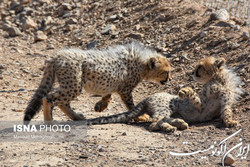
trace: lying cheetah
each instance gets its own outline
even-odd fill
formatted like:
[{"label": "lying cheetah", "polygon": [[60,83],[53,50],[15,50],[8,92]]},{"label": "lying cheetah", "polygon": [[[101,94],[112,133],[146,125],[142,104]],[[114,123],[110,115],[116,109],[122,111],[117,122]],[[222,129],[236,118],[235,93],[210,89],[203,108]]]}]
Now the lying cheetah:
[{"label": "lying cheetah", "polygon": [[[44,121],[52,121],[52,108],[57,105],[67,116],[73,120],[80,120],[84,119],[83,115],[79,113],[75,113],[70,106],[70,101],[72,100],[80,94],[83,88],[88,92],[99,95],[103,95],[103,97],[95,106],[95,110],[101,112],[107,107],[109,102],[111,99],[111,94],[114,92],[118,93],[128,109],[132,109],[134,106],[132,95],[133,90],[142,79],[155,81],[160,84],[165,84],[170,78],[170,63],[165,57],[155,51],[144,46],[137,42],[133,42],[125,45],[120,45],[102,50],[87,50],[87,51],[76,49],[64,49],[54,53],[53,57],[45,62],[46,64],[42,80],[39,86],[28,105],[25,111],[24,122],[28,123],[40,109],[43,102],[44,114]],[[58,90],[54,93],[50,92],[56,79],[57,78],[59,86]]]},{"label": "lying cheetah", "polygon": [[209,57],[202,60],[197,65],[193,74],[195,80],[204,84],[202,92],[198,95],[191,88],[187,87],[180,90],[178,96],[165,93],[157,93],[147,98],[134,107],[131,111],[111,116],[92,119],[87,120],[87,124],[91,125],[92,124],[121,123],[126,123],[135,118],[145,113],[151,116],[153,121],[149,128],[152,130],[162,130],[168,132],[178,129],[188,129],[188,123],[194,123],[208,121],[220,116],[227,128],[237,125],[236,121],[232,120],[232,114],[231,107],[236,101],[239,98],[242,91],[239,87],[241,80],[230,70],[225,65],[225,60],[222,58],[217,58]]}]

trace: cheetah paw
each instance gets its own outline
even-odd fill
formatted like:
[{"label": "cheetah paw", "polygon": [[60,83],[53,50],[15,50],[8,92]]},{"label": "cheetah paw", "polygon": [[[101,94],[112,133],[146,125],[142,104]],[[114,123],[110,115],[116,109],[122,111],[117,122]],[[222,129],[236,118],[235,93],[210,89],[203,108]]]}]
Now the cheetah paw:
[{"label": "cheetah paw", "polygon": [[76,113],[76,115],[74,119],[73,118],[74,121],[85,120],[86,119],[84,115],[81,113]]},{"label": "cheetah paw", "polygon": [[231,120],[226,121],[224,122],[226,127],[231,128],[232,127],[236,127],[240,126],[239,122],[237,121]]},{"label": "cheetah paw", "polygon": [[176,129],[183,130],[190,128],[189,127],[189,126],[184,120],[178,119],[176,119],[172,121],[171,124],[173,126],[178,128]]},{"label": "cheetah paw", "polygon": [[178,96],[182,99],[189,97],[193,94],[193,89],[189,87],[184,87],[186,88],[182,88],[178,93]]},{"label": "cheetah paw", "polygon": [[162,125],[161,128],[163,131],[168,133],[176,131],[178,129],[176,127],[169,125]]},{"label": "cheetah paw", "polygon": [[143,115],[142,115],[135,119],[136,122],[148,122],[150,117],[148,116],[150,115],[145,114]]},{"label": "cheetah paw", "polygon": [[104,111],[107,107],[108,106],[108,102],[101,100],[100,101],[96,103],[94,108],[96,112],[100,112]]}]

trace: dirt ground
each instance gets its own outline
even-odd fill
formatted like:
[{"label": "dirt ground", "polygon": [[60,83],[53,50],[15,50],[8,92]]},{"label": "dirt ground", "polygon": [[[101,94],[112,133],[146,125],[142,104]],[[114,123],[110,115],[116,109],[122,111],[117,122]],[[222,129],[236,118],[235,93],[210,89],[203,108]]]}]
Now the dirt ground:
[{"label": "dirt ground", "polygon": [[[227,64],[241,77],[245,93],[242,98],[233,108],[235,120],[240,122],[241,128],[225,128],[219,119],[209,122],[192,125],[188,130],[171,133],[152,132],[148,130],[148,123],[114,124],[89,126],[87,132],[87,137],[81,142],[23,142],[18,143],[8,142],[0,143],[0,166],[94,166],[168,166],[221,166],[222,155],[212,155],[212,150],[188,156],[172,156],[170,152],[188,153],[209,148],[215,142],[219,142],[241,129],[239,133],[227,140],[227,150],[242,142],[242,148],[250,145],[250,106],[249,97],[250,54],[249,23],[232,16],[226,21],[209,19],[213,9],[208,9],[195,1],[187,0],[142,0],[138,1],[92,0],[81,1],[75,0],[54,1],[50,0],[25,0],[15,1],[1,0],[0,5],[1,16],[0,28],[0,121],[15,121],[22,120],[27,104],[41,80],[44,62],[55,49],[67,47],[74,47],[84,49],[95,47],[100,48],[133,40],[138,40],[164,54],[169,60],[173,68],[172,73],[172,81],[162,87],[152,82],[146,82],[140,83],[133,93],[134,100],[136,104],[143,99],[156,92],[164,91],[176,94],[179,89],[185,86],[190,86],[199,92],[201,86],[193,81],[190,76],[191,71],[199,59],[209,56],[223,57],[227,60]],[[118,95],[114,94],[111,102],[107,109],[101,113],[94,112],[94,105],[100,98],[84,92],[71,104],[76,112],[81,112],[88,118],[110,115],[127,111]],[[247,167],[250,163],[249,152],[237,157],[240,146],[231,152],[235,160],[234,166]],[[54,113],[54,119],[60,121],[69,119],[56,107]],[[33,120],[43,120],[42,111]],[[106,25],[112,25],[110,30],[105,31]]]}]

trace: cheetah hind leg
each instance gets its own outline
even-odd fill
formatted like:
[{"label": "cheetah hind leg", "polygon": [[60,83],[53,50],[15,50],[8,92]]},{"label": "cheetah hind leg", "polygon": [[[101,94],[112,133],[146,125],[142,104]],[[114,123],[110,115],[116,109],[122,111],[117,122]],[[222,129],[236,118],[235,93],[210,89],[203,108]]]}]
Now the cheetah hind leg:
[{"label": "cheetah hind leg", "polygon": [[96,112],[101,112],[105,110],[108,106],[109,102],[112,100],[111,95],[112,94],[109,94],[103,97],[102,98],[101,100],[96,103],[94,108]]},{"label": "cheetah hind leg", "polygon": [[49,122],[53,120],[52,117],[52,103],[50,103],[48,102],[46,97],[44,97],[43,100],[43,110],[44,118],[44,122]]},{"label": "cheetah hind leg", "polygon": [[71,119],[75,121],[84,120],[85,120],[85,118],[83,114],[81,113],[77,113],[72,110],[69,103],[65,104],[61,104],[57,106],[60,108],[61,112],[62,111]]},{"label": "cheetah hind leg", "polygon": [[177,129],[182,130],[188,129],[189,127],[188,123],[186,123],[183,119],[175,118],[169,118],[167,122],[171,125],[175,127],[177,127]]}]

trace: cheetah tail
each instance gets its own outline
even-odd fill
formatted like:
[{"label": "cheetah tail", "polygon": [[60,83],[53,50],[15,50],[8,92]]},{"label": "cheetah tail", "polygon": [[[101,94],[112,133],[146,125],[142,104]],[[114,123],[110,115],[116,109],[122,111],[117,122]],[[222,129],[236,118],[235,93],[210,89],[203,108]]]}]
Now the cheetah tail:
[{"label": "cheetah tail", "polygon": [[126,123],[132,120],[145,113],[146,113],[146,99],[145,99],[136,106],[130,110],[130,111],[118,114],[105,117],[101,117],[92,119],[85,120],[87,121],[87,125],[101,124],[116,123]]},{"label": "cheetah tail", "polygon": [[28,124],[33,117],[38,113],[41,107],[42,103],[42,98],[46,96],[51,91],[53,84],[55,81],[55,73],[53,67],[53,65],[48,62],[45,67],[43,77],[41,82],[38,88],[35,92],[32,98],[29,102],[27,107],[25,111],[24,120],[24,124]]}]

